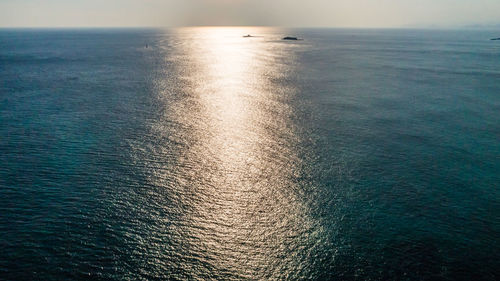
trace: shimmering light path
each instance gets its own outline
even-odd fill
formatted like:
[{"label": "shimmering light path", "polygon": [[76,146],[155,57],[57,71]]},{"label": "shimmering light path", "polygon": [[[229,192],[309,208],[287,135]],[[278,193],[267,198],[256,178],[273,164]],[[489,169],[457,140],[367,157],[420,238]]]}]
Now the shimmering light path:
[{"label": "shimmering light path", "polygon": [[[294,70],[294,51],[305,48],[300,45],[288,45],[281,42],[269,42],[259,38],[243,38],[241,34],[267,31],[263,29],[243,30],[239,28],[201,28],[181,30],[175,35],[182,44],[175,46],[174,52],[181,62],[174,76],[182,92],[180,98],[172,106],[165,106],[164,116],[153,123],[152,137],[168,141],[154,143],[163,151],[172,151],[171,143],[167,140],[175,140],[181,153],[176,157],[164,156],[173,162],[154,171],[154,185],[162,185],[182,202],[183,208],[171,211],[179,213],[180,220],[173,223],[172,230],[180,234],[173,243],[178,245],[175,251],[187,257],[196,257],[196,272],[186,272],[186,276],[209,276],[215,272],[227,274],[236,278],[265,279],[298,278],[301,271],[290,270],[303,266],[311,250],[321,240],[313,239],[321,230],[318,222],[311,218],[309,208],[305,202],[309,195],[304,194],[303,182],[299,178],[302,172],[303,162],[298,153],[310,153],[307,148],[302,148],[297,126],[292,119],[296,111],[291,102],[299,89],[286,85],[286,79]],[[170,103],[172,90],[158,91],[159,102]],[[181,269],[191,268],[191,261],[178,260],[175,265]],[[170,121],[181,126],[175,130],[170,129]]]}]

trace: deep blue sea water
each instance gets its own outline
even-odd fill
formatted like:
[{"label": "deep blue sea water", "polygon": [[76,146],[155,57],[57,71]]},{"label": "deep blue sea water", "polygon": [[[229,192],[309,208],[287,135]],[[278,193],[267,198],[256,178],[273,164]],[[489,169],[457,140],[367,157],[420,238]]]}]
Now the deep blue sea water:
[{"label": "deep blue sea water", "polygon": [[[127,29],[87,29],[74,30],[0,29],[0,280],[475,280],[500,280],[500,42],[488,40],[499,35],[489,31],[467,31],[239,28]],[[291,42],[279,40],[287,34],[305,39]],[[259,37],[243,38],[248,32]]]}]

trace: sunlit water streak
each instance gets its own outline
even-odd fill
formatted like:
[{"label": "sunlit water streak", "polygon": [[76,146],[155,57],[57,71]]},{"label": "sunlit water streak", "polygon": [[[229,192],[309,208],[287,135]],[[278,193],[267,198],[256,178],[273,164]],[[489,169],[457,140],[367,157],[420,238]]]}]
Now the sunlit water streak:
[{"label": "sunlit water streak", "polygon": [[[152,179],[155,185],[162,185],[172,193],[177,194],[184,207],[179,210],[179,218],[172,230],[180,234],[175,242],[182,246],[176,250],[186,257],[196,257],[198,265],[196,273],[186,272],[184,277],[195,278],[210,276],[215,272],[228,275],[224,278],[276,279],[298,278],[302,267],[309,252],[319,240],[314,238],[321,230],[318,222],[312,219],[304,199],[308,196],[297,179],[301,172],[302,161],[297,153],[302,150],[296,126],[290,118],[294,110],[290,102],[298,89],[289,86],[279,80],[288,72],[293,72],[293,50],[302,46],[290,46],[280,42],[270,43],[258,38],[242,38],[240,28],[204,28],[181,30],[176,34],[182,43],[173,51],[182,59],[176,77],[182,82],[183,96],[172,106],[165,108],[164,116],[152,125],[155,137],[171,139],[176,139],[178,143],[187,145],[178,156],[172,158],[174,169],[166,167],[160,168]],[[160,91],[157,98],[168,103],[171,91]],[[171,132],[167,122],[182,124],[182,128]],[[184,269],[190,268],[191,261],[185,264],[174,261],[175,266]],[[279,52],[288,54],[286,58],[279,58]],[[173,182],[165,182],[161,179],[169,179]]]},{"label": "sunlit water streak", "polygon": [[[164,30],[0,30],[0,249],[0,279],[13,280],[214,280],[498,280],[499,195],[500,115],[498,55],[500,48],[487,31],[354,30],[239,28],[192,28]],[[287,42],[279,39],[288,34],[303,37],[305,41]],[[261,37],[243,38],[247,33]]]}]

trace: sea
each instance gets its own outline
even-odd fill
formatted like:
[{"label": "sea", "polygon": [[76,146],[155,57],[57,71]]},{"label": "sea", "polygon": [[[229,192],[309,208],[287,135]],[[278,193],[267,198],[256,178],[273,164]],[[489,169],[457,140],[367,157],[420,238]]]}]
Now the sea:
[{"label": "sea", "polygon": [[[291,29],[264,27],[191,27],[168,29],[0,29],[0,280],[500,280],[500,41],[489,40],[500,35],[496,30],[341,29]],[[300,40],[281,40],[290,35]]]}]

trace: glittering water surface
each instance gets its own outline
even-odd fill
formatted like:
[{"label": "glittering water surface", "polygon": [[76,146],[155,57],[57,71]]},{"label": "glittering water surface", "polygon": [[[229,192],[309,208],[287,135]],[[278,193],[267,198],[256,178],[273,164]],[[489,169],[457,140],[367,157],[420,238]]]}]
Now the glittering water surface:
[{"label": "glittering water surface", "polygon": [[[239,28],[188,28],[168,30],[0,30],[0,278],[4,280],[110,280],[143,280],[166,279],[195,280],[498,280],[499,259],[500,105],[500,45],[486,40],[492,35],[483,31],[348,30]],[[280,41],[285,34],[303,37],[303,41]],[[249,33],[259,37],[242,38]]]}]

